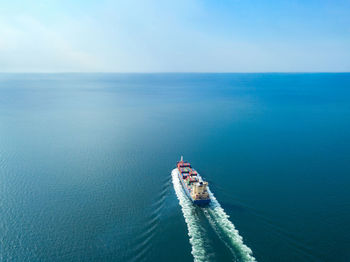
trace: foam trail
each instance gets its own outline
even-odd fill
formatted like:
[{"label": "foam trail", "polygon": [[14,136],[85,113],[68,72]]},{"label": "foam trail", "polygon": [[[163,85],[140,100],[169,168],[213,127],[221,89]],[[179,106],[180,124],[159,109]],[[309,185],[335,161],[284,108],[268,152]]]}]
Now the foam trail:
[{"label": "foam trail", "polygon": [[235,256],[239,257],[239,261],[243,261],[247,262],[256,261],[252,254],[251,249],[244,244],[242,238],[239,234],[238,230],[236,230],[234,225],[229,219],[229,217],[219,203],[212,193],[208,187],[209,196],[210,194],[211,202],[209,208],[205,210],[205,214],[213,228],[216,232],[220,229],[226,237],[228,243],[224,242],[229,248],[234,255]]},{"label": "foam trail", "polygon": [[189,240],[192,247],[192,251],[191,252],[194,258],[194,262],[200,262],[209,261],[209,257],[206,251],[203,235],[203,230],[201,227],[199,218],[193,213],[194,207],[191,201],[187,197],[183,191],[180,182],[178,178],[176,168],[172,172],[172,181],[174,186],[175,192],[179,201],[187,226],[190,239]]}]

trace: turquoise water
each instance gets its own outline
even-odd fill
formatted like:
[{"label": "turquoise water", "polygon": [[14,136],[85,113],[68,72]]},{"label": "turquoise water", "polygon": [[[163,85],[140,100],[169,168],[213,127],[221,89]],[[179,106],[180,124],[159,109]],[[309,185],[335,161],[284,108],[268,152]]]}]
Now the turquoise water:
[{"label": "turquoise water", "polygon": [[[0,261],[194,261],[246,261],[255,259],[259,261],[350,261],[350,107],[350,74],[1,74],[0,82]],[[221,209],[202,209],[187,205],[171,176],[172,171],[181,154],[207,179]]]}]

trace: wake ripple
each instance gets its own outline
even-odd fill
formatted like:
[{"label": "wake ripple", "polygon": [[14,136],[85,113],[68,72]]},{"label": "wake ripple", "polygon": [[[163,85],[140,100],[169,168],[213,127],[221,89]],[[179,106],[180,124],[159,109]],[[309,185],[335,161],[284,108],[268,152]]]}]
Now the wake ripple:
[{"label": "wake ripple", "polygon": [[[234,257],[239,261],[249,262],[256,261],[252,254],[251,249],[244,244],[243,240],[238,231],[229,219],[229,217],[214,196],[212,192],[208,189],[211,200],[211,202],[208,208],[202,208],[204,214],[212,227],[219,237],[229,249]],[[190,238],[190,243],[192,247],[192,255],[194,256],[194,260],[200,262],[209,260],[204,244],[205,240],[205,232],[201,227],[200,219],[194,215],[193,212],[194,207],[192,203],[185,194],[178,178],[178,172],[175,168],[172,172],[172,179],[177,197],[179,200],[185,220],[186,221]]]},{"label": "wake ripple", "polygon": [[162,210],[164,206],[165,200],[167,196],[169,188],[171,184],[171,180],[170,182],[167,176],[163,182],[162,188],[157,198],[158,200],[154,202],[154,204],[150,207],[152,211],[149,212],[150,214],[145,224],[141,234],[135,238],[135,244],[131,245],[134,246],[130,261],[134,262],[145,261],[149,260],[148,256],[152,249],[152,243],[154,238],[158,232],[159,228],[159,223],[161,215]]}]

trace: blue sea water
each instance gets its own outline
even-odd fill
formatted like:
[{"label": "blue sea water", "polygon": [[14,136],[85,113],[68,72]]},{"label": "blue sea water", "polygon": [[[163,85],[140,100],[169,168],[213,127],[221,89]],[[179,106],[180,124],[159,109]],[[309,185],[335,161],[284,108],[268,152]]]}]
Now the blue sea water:
[{"label": "blue sea water", "polygon": [[[0,261],[194,261],[249,261],[327,261],[350,262],[350,73],[336,74],[0,74]],[[216,208],[202,209],[190,206],[182,196],[170,174],[181,154],[209,181],[210,189],[217,199]],[[241,255],[247,251],[250,257]]]}]

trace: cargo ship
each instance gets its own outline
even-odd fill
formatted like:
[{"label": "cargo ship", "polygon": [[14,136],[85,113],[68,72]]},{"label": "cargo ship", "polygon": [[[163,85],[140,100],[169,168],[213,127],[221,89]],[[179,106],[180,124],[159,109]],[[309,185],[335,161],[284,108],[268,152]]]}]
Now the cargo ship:
[{"label": "cargo ship", "polygon": [[210,204],[210,199],[207,187],[208,183],[204,181],[195,169],[193,169],[190,163],[186,161],[183,161],[183,157],[181,155],[181,160],[177,162],[177,166],[178,176],[185,193],[193,203],[200,206],[204,206]]}]

